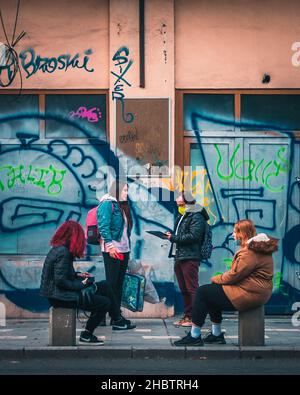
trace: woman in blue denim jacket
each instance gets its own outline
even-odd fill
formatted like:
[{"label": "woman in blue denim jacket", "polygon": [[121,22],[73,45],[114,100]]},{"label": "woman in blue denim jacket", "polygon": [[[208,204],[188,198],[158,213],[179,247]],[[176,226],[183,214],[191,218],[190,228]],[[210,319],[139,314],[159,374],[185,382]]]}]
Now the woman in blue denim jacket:
[{"label": "woman in blue denim jacket", "polygon": [[[108,193],[101,198],[97,213],[98,226],[101,237],[101,249],[103,256],[106,276],[106,280],[110,283],[115,294],[119,308],[121,307],[122,290],[124,279],[128,264],[130,252],[130,236],[133,223],[128,202],[128,184],[121,181],[115,181],[110,188]],[[126,326],[117,329],[132,329],[136,327],[129,320],[125,320]],[[111,321],[114,330],[116,328]]]}]

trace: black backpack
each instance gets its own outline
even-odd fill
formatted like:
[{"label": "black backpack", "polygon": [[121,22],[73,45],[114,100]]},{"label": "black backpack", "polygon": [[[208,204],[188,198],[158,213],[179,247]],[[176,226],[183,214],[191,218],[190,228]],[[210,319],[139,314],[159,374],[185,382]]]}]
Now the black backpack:
[{"label": "black backpack", "polygon": [[212,229],[210,225],[206,222],[205,223],[205,232],[202,244],[200,250],[202,258],[202,260],[209,259],[211,256],[213,248],[212,239]]}]

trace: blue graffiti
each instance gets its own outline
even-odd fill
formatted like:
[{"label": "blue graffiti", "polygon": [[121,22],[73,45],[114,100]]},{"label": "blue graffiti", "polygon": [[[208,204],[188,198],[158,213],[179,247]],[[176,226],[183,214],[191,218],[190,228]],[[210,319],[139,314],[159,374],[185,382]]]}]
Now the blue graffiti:
[{"label": "blue graffiti", "polygon": [[[249,213],[259,213],[258,217],[255,220],[251,214],[251,219],[253,219],[255,223],[256,227],[263,229],[272,230],[276,230],[276,200],[260,199],[254,199],[248,200],[252,203],[256,203],[256,207],[265,207],[259,209],[247,209],[244,211],[243,205],[246,198],[232,198],[232,203],[237,215],[238,220],[245,218],[250,218]],[[271,208],[271,215],[264,216],[264,210],[267,212],[266,207]],[[240,203],[241,207],[239,209],[238,205]],[[270,211],[268,209],[268,214]],[[244,216],[243,211],[245,214]]]},{"label": "blue graffiti", "polygon": [[297,245],[299,244],[300,240],[300,224],[294,227],[287,232],[283,240],[283,248],[284,254],[287,258],[292,264],[300,264],[300,259],[299,261],[296,257],[296,253]]},{"label": "blue graffiti", "polygon": [[[14,154],[21,154],[23,158],[44,155],[52,162],[58,164],[57,166],[67,171],[68,177],[72,177],[72,184],[77,186],[78,195],[74,200],[72,194],[66,195],[68,199],[60,200],[50,200],[49,198],[25,197],[16,189],[15,196],[0,201],[0,230],[2,234],[8,236],[18,232],[31,231],[35,234],[46,227],[53,230],[63,222],[69,219],[84,222],[86,211],[95,206],[98,202],[88,197],[88,191],[95,191],[95,187],[91,182],[91,178],[100,173],[105,181],[107,175],[104,169],[99,168],[98,158],[102,158],[104,162],[114,168],[118,178],[125,174],[118,158],[110,148],[106,141],[92,137],[87,125],[80,125],[76,121],[53,114],[33,113],[18,113],[0,117],[0,125],[13,120],[35,119],[54,120],[64,125],[69,125],[73,127],[86,138],[89,144],[81,146],[75,146],[62,139],[51,140],[45,145],[34,144],[40,139],[36,134],[17,131],[16,135],[20,143],[12,147],[0,145],[0,155],[2,163],[7,158],[13,158]],[[45,305],[38,297],[36,288],[27,290],[25,298],[24,292],[17,287],[9,287],[9,291],[3,291],[7,298],[20,307],[36,311],[45,311]],[[142,215],[138,214],[136,207],[132,203],[132,210],[135,227],[135,233],[138,239],[133,247],[134,258],[140,258],[143,246],[141,239],[142,230],[140,224],[143,219]],[[94,150],[94,155],[87,154],[85,147]],[[95,249],[89,248],[87,253],[95,256]],[[153,221],[153,225],[160,228],[161,224],[157,221]],[[129,178],[129,183],[136,181]],[[5,277],[3,270],[1,275]],[[24,184],[20,182],[21,188]],[[43,248],[48,248],[46,244]],[[142,188],[148,191],[146,187]]]},{"label": "blue graffiti", "polygon": [[40,70],[44,73],[53,73],[58,70],[62,70],[66,71],[70,68],[82,69],[90,73],[94,71],[94,68],[88,69],[88,63],[93,50],[89,49],[84,52],[85,55],[83,60],[80,59],[80,54],[78,53],[72,57],[70,54],[63,54],[56,57],[41,57],[40,55],[36,55],[34,48],[29,48],[24,50],[18,55],[21,60],[21,64],[26,74],[26,78],[30,78],[33,75]]},{"label": "blue graffiti", "polygon": [[[220,188],[217,194],[217,189],[213,182],[213,174],[212,170],[208,164],[208,156],[202,143],[201,132],[198,121],[208,121],[217,124],[231,126],[235,128],[265,131],[276,131],[288,139],[290,150],[289,157],[284,159],[284,163],[293,164],[297,145],[294,133],[283,126],[276,126],[268,124],[253,122],[237,122],[215,117],[210,115],[196,112],[192,112],[191,117],[192,129],[195,135],[204,167],[207,169],[207,175],[211,189],[212,197],[217,213],[217,219],[213,226],[214,230],[227,225],[233,225],[239,219],[252,217],[258,228],[275,231],[277,229],[276,216],[277,209],[276,204],[276,200],[265,198],[265,188]],[[296,250],[300,240],[299,224],[289,229],[289,216],[285,215],[284,229],[283,250],[280,275],[282,279],[285,259],[292,263],[299,263],[296,257]],[[299,197],[296,203],[296,190],[299,186],[297,180],[292,184],[292,166],[286,166],[285,171],[287,178],[285,185],[287,208],[287,213],[289,207],[299,213]],[[282,280],[282,284],[289,293],[290,298],[284,302],[286,312],[290,311],[290,307],[293,301],[298,297],[299,291],[291,286],[287,281]],[[229,219],[225,219],[222,213],[220,195],[222,199],[227,199],[231,198],[231,203],[234,209],[235,214],[235,218]],[[228,244],[230,239],[226,239]],[[245,210],[244,202],[247,207]],[[267,211],[268,215],[263,214]]]},{"label": "blue graffiti", "polygon": [[[124,171],[120,166],[119,159],[109,147],[106,141],[90,137],[89,129],[71,120],[54,115],[48,114],[18,114],[5,116],[0,118],[0,124],[11,120],[36,118],[41,119],[54,119],[62,124],[71,125],[77,129],[90,142],[89,146],[95,150],[95,155],[87,155],[83,149],[75,147],[63,140],[53,140],[43,148],[33,144],[38,140],[38,136],[28,133],[18,133],[17,137],[20,142],[20,146],[9,149],[1,147],[0,155],[10,155],[14,152],[20,152],[24,154],[31,152],[47,155],[54,160],[62,164],[74,178],[80,194],[80,200],[75,203],[71,201],[55,202],[48,199],[34,199],[22,197],[15,197],[1,202],[0,209],[0,225],[3,232],[9,234],[18,231],[42,227],[46,224],[52,224],[56,226],[66,219],[75,218],[79,221],[83,219],[83,211],[93,207],[95,203],[87,200],[87,189],[94,190],[88,180],[97,173],[97,164],[96,157],[105,158],[105,162],[114,167],[117,175],[121,175]],[[212,190],[218,216],[213,228],[221,230],[221,226],[232,225],[238,218],[255,216],[259,228],[271,230],[276,230],[276,200],[266,199],[264,188],[220,188],[218,193],[215,185],[213,184],[211,170],[208,165],[206,157],[198,129],[194,127],[199,146]],[[299,239],[299,228],[296,226],[288,230],[288,219],[286,219],[285,229],[286,233],[283,243],[283,257],[294,263],[299,263],[295,253]],[[136,233],[139,238],[133,248],[135,258],[139,259],[144,245],[141,226],[142,222],[167,230],[165,226],[157,221],[149,220],[139,213],[133,204],[133,216],[136,229]],[[289,180],[286,185],[288,205],[299,212],[299,207],[295,193],[299,185],[298,181],[291,183],[292,168],[288,169]],[[234,252],[230,247],[231,235],[227,233],[222,242],[214,247],[214,254],[225,254],[232,256]],[[223,218],[220,197],[232,205],[236,218]],[[293,163],[295,144],[293,133],[281,129],[289,137],[291,144],[289,163]],[[171,214],[173,208],[171,202],[157,202]],[[81,165],[89,163],[88,170],[79,175]],[[253,206],[244,210],[243,204],[239,205],[243,201],[249,203],[253,202]],[[57,154],[56,149],[57,145],[64,149],[64,153]],[[205,264],[209,267],[213,267],[214,258]],[[201,118],[201,114],[194,114],[195,127],[197,119]],[[74,155],[78,158],[71,163],[66,162]],[[271,207],[271,215],[266,216],[267,207]],[[4,217],[4,213],[11,213],[5,217]],[[270,130],[274,130],[274,127],[269,126]],[[128,182],[135,182],[131,178]],[[216,118],[210,118],[217,122]]]},{"label": "blue graffiti", "polygon": [[[132,65],[134,61],[128,59],[129,53],[129,49],[126,47],[122,47],[117,50],[112,59],[115,62],[114,66],[119,68],[119,74],[111,70],[111,74],[115,76],[116,80],[114,83],[114,88],[112,92],[112,100],[116,100],[120,102],[121,106],[122,116],[123,120],[127,123],[131,123],[134,119],[134,115],[131,113],[125,113],[125,102],[124,104],[125,94],[123,93],[124,89],[124,82],[127,86],[131,87],[131,85],[124,77]],[[122,65],[124,65],[127,64],[124,70]],[[125,56],[120,55],[123,53]]]},{"label": "blue graffiti", "polygon": [[11,41],[9,39],[3,19],[0,11],[1,22],[4,35],[6,39],[6,44],[0,45],[0,87],[7,87],[12,84],[18,72],[20,74],[21,82],[21,89],[22,87],[22,77],[21,72],[19,66],[19,60],[18,55],[15,48],[18,43],[26,34],[23,30],[16,38],[16,30],[18,22],[20,1],[18,3],[15,20],[15,24],[13,34]]}]

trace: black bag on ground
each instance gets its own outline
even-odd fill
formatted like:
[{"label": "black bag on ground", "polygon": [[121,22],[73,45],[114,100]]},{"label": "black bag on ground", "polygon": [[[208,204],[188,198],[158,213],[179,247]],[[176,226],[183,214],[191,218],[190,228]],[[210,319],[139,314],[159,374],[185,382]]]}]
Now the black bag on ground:
[{"label": "black bag on ground", "polygon": [[80,291],[80,296],[79,301],[80,305],[87,306],[85,305],[90,305],[93,303],[94,295],[95,295],[97,291],[97,287],[96,283],[93,282],[93,283],[87,286]]}]

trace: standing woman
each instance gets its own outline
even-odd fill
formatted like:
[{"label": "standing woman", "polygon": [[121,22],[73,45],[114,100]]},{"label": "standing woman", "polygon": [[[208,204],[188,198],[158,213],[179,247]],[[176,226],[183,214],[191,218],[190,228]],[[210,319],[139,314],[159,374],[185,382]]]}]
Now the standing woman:
[{"label": "standing woman", "polygon": [[[119,310],[121,316],[121,303],[123,284],[128,264],[130,252],[130,237],[133,224],[132,218],[128,201],[128,183],[117,180],[112,183],[108,193],[101,198],[97,213],[98,227],[101,237],[101,250],[103,255],[106,277],[106,279],[111,286],[115,294]],[[111,322],[114,330],[132,329],[136,327],[130,322],[132,321],[124,319],[125,324],[120,326],[115,325],[113,318]]]}]

